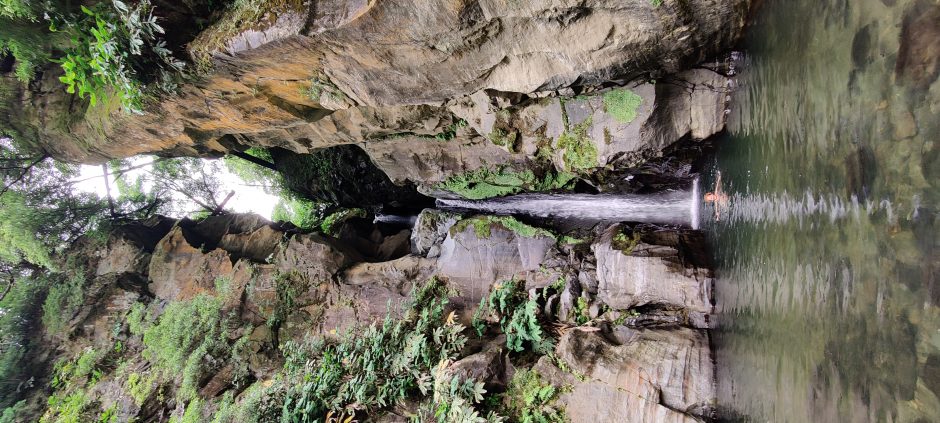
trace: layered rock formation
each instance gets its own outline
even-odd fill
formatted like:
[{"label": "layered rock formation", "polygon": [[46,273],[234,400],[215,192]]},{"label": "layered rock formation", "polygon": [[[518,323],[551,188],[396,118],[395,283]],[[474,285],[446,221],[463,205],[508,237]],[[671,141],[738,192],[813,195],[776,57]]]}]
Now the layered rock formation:
[{"label": "layered rock formation", "polygon": [[[701,140],[722,127],[724,106],[723,79],[707,70],[685,70],[726,50],[738,35],[749,4],[744,0],[701,0],[677,2],[626,1],[449,1],[444,3],[318,0],[221,41],[211,27],[190,48],[215,52],[212,71],[202,79],[182,85],[180,92],[149,106],[144,115],[127,115],[104,103],[92,108],[71,100],[57,80],[57,69],[50,69],[31,87],[18,87],[3,95],[14,105],[3,120],[10,133],[62,159],[86,163],[141,154],[216,156],[249,147],[279,147],[299,154],[342,144],[359,144],[393,181],[410,181],[430,186],[454,174],[504,163],[527,168],[540,147],[557,169],[571,169],[566,150],[590,142],[596,155],[573,165],[578,168],[603,166],[624,153],[633,160],[658,155],[662,148],[687,135]],[[640,103],[628,106],[636,110],[611,114],[601,96],[611,88],[623,87]],[[427,137],[448,140],[443,149]],[[464,119],[471,128],[454,127]]]},{"label": "layered rock formation", "polygon": [[[221,299],[223,312],[235,318],[230,340],[246,339],[248,356],[214,365],[198,386],[200,395],[208,400],[229,392],[236,394],[245,387],[234,383],[234,368],[247,366],[251,380],[265,381],[281,367],[278,346],[290,340],[336,336],[355,326],[369,325],[405,302],[412,287],[435,275],[454,290],[449,307],[468,324],[481,299],[497,285],[521,279],[528,291],[552,293],[541,301],[545,318],[564,327],[555,352],[560,362],[543,358],[535,368],[547,383],[574,387],[558,399],[571,421],[683,421],[709,417],[714,407],[714,371],[706,332],[695,328],[702,319],[687,318],[696,313],[708,313],[709,289],[686,282],[697,269],[690,251],[673,249],[673,255],[648,255],[638,248],[629,253],[619,251],[618,265],[669,269],[644,293],[611,290],[605,267],[610,259],[591,253],[610,254],[611,233],[635,233],[629,228],[614,226],[599,235],[591,246],[561,240],[551,231],[529,226],[510,218],[469,217],[426,210],[411,237],[417,247],[411,254],[378,262],[365,261],[349,237],[345,240],[284,228],[252,215],[216,216],[200,221],[156,219],[116,230],[105,244],[92,244],[73,254],[87,259],[91,289],[81,313],[70,318],[69,352],[89,348],[106,349],[119,342],[128,358],[140,353],[141,338],[122,329],[126,313],[140,302],[155,316],[172,304],[206,295]],[[180,412],[180,404],[130,400],[120,373],[104,374],[91,393],[102,408],[114,407],[119,420],[137,418],[162,419]],[[504,386],[521,363],[495,338],[478,354],[472,350],[454,366],[495,387]],[[634,229],[647,240],[667,240],[683,233],[646,227]],[[134,368],[148,368],[147,356],[130,359]],[[691,295],[695,300],[668,295],[678,289]],[[596,407],[600,398],[610,398],[609,407]],[[160,389],[175,390],[172,384]]]}]

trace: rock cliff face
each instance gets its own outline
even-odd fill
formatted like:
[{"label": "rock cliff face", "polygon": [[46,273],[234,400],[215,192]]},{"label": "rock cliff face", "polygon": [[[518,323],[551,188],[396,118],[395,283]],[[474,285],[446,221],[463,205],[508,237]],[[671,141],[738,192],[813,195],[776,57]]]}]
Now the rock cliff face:
[{"label": "rock cliff face", "polygon": [[[247,147],[278,147],[301,154],[341,144],[359,144],[393,181],[432,185],[451,175],[493,165],[529,166],[539,149],[557,169],[601,167],[626,154],[629,162],[658,154],[666,146],[683,137],[705,138],[723,127],[724,79],[708,70],[685,70],[726,50],[738,36],[748,9],[747,0],[695,0],[678,2],[545,0],[524,2],[493,0],[405,1],[315,0],[297,10],[210,45],[208,35],[193,42],[215,53],[209,75],[182,86],[179,93],[155,102],[141,115],[126,115],[106,103],[90,108],[64,94],[53,68],[30,88],[20,87],[3,94],[13,105],[3,118],[12,133],[63,159],[86,163],[141,154],[216,156]],[[572,153],[589,146],[589,154]],[[625,88],[627,93],[603,94]]]},{"label": "rock cliff face", "polygon": [[[703,247],[680,231],[615,225],[584,243],[560,240],[552,231],[530,226],[509,218],[470,216],[426,210],[411,236],[415,248],[409,253],[377,262],[363,259],[370,252],[357,250],[355,242],[284,228],[253,215],[216,216],[201,221],[156,219],[115,231],[106,243],[77,252],[93,271],[83,311],[69,320],[67,351],[111,348],[116,343],[123,345],[121,355],[133,368],[146,369],[151,365],[149,355],[141,355],[142,338],[124,326],[125,315],[139,303],[155,318],[175,304],[201,297],[220,298],[223,313],[233,317],[227,343],[243,342],[240,356],[213,365],[196,386],[202,398],[211,400],[246,388],[232,376],[239,366],[247,366],[248,380],[269,381],[283,364],[279,349],[285,342],[320,337],[333,338],[354,327],[367,325],[402,307],[412,287],[433,276],[446,282],[452,293],[449,309],[469,325],[482,299],[498,285],[519,279],[528,292],[544,292],[539,313],[563,329],[555,348],[556,360],[545,357],[534,367],[546,383],[568,387],[556,402],[571,421],[693,421],[711,417],[715,404],[714,370],[706,332],[697,328],[711,311],[708,285],[682,282],[699,270],[687,249]],[[120,422],[134,418],[162,420],[181,412],[182,405],[149,397],[133,399],[125,374],[105,371],[92,394],[103,409],[113,407]],[[483,349],[469,349],[453,367],[501,391],[525,362],[502,346],[506,336],[485,337]],[[649,292],[612,288],[608,269],[613,253],[619,255],[616,266],[661,269],[657,281],[644,285]],[[613,233],[636,234],[644,240],[629,254],[611,248]],[[168,399],[179,388],[173,382],[160,388]],[[656,248],[669,249],[672,255],[648,254]],[[684,236],[684,251],[669,243]],[[689,298],[670,295],[678,288]]]}]

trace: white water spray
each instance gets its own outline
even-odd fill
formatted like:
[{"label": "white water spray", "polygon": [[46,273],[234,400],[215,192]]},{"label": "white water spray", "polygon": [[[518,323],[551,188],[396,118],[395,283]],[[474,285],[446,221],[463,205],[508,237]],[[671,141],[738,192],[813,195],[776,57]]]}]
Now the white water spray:
[{"label": "white water spray", "polygon": [[628,194],[547,194],[530,193],[485,200],[460,200],[438,199],[437,206],[443,209],[463,209],[499,215],[512,215],[516,214],[544,218],[576,219],[602,221],[623,221],[681,225],[698,229],[700,201],[698,179],[695,179],[691,190],[666,192],[646,195]]}]

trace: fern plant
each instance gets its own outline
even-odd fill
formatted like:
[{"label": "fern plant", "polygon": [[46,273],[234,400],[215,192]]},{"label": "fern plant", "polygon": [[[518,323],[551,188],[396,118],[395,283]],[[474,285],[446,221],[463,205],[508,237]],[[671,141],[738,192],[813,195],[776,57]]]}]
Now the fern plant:
[{"label": "fern plant", "polygon": [[524,281],[513,279],[502,284],[495,285],[489,295],[483,298],[473,317],[472,324],[478,335],[482,336],[488,317],[497,320],[500,328],[506,336],[506,346],[512,351],[520,352],[525,350],[528,344],[533,351],[542,354],[550,353],[552,346],[552,341],[544,334],[538,319],[538,302],[526,294]]},{"label": "fern plant", "polygon": [[[281,421],[285,423],[309,423],[321,421],[327,414],[352,416],[360,412],[372,412],[391,405],[422,388],[427,389],[432,369],[439,363],[454,358],[465,344],[464,326],[454,323],[453,315],[445,317],[444,313],[449,291],[443,282],[432,277],[422,288],[415,290],[404,314],[399,317],[387,316],[382,323],[349,332],[339,343],[329,344],[322,341],[315,342],[302,352],[290,347],[285,368],[299,369],[301,359],[305,360],[301,369],[287,379],[300,382],[286,390]],[[290,356],[301,354],[300,359]]]},{"label": "fern plant", "polygon": [[566,422],[563,413],[551,405],[556,399],[559,393],[553,385],[543,383],[538,373],[532,370],[523,369],[516,372],[511,380],[507,391],[503,396],[503,402],[500,410],[514,421],[522,423],[561,423]]},{"label": "fern plant", "polygon": [[[486,391],[482,382],[478,382],[471,378],[464,378],[450,374],[443,363],[434,371],[433,396],[421,406],[411,421],[418,423],[434,422],[441,423],[500,423],[506,420],[493,412],[489,412],[485,417],[473,406],[482,402]],[[426,394],[428,389],[423,388],[421,393]]]}]

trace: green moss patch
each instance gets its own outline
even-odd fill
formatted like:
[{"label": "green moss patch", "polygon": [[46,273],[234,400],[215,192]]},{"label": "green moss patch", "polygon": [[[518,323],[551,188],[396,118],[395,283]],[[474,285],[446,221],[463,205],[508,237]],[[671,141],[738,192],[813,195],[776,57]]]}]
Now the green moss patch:
[{"label": "green moss patch", "polygon": [[506,130],[498,128],[494,128],[488,136],[488,139],[495,145],[507,148],[509,151],[514,152],[516,148],[517,134],[516,132],[507,132]]},{"label": "green moss patch", "polygon": [[628,236],[628,235],[622,232],[618,232],[613,238],[611,244],[612,248],[620,251],[626,255],[630,255],[633,251],[640,241],[640,234],[635,232]]},{"label": "green moss patch", "polygon": [[542,177],[537,177],[533,171],[529,170],[518,172],[502,167],[495,169],[483,168],[453,176],[438,184],[437,188],[457,194],[464,198],[474,200],[490,198],[508,195],[530,190],[535,192],[569,188],[576,179],[576,175],[566,172],[548,172]]},{"label": "green moss patch", "polygon": [[577,171],[589,169],[597,167],[598,154],[597,149],[592,140],[587,134],[587,129],[593,124],[593,118],[589,118],[576,126],[572,129],[564,132],[558,139],[558,149],[565,149],[562,158],[566,168],[570,171]]},{"label": "green moss patch", "polygon": [[603,95],[604,110],[616,120],[622,123],[629,123],[636,119],[639,106],[642,104],[643,98],[630,90],[622,88],[609,91]]},{"label": "green moss patch", "polygon": [[301,92],[312,100],[322,104],[324,101],[341,102],[345,102],[349,99],[323,72],[318,72],[311,78],[309,86],[301,88]]},{"label": "green moss patch", "polygon": [[364,209],[358,208],[351,208],[345,209],[333,213],[326,217],[321,225],[321,228],[324,234],[335,235],[335,233],[339,228],[340,224],[349,219],[357,217],[362,218],[366,217],[367,213]]},{"label": "green moss patch", "polygon": [[462,220],[454,225],[451,230],[455,233],[461,233],[469,227],[473,227],[474,231],[478,238],[485,239],[491,237],[491,230],[493,226],[499,226],[523,237],[530,238],[541,236],[557,239],[556,235],[550,231],[525,224],[510,216],[496,216],[489,215],[485,216],[478,216]]}]

